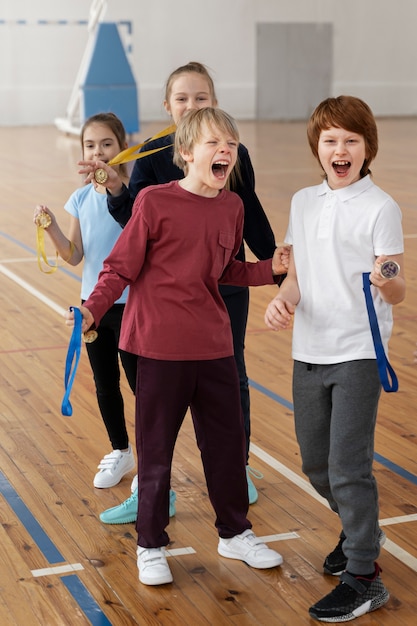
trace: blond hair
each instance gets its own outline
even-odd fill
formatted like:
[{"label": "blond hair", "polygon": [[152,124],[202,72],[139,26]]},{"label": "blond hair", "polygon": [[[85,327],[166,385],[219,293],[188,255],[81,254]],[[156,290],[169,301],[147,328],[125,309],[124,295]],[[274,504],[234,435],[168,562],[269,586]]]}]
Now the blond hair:
[{"label": "blond hair", "polygon": [[184,65],[179,67],[170,74],[167,80],[165,88],[165,101],[169,102],[171,95],[173,82],[179,77],[184,74],[194,73],[198,74],[206,80],[208,87],[210,96],[213,104],[217,105],[217,99],[213,80],[210,75],[206,66],[198,62],[192,61]]},{"label": "blond hair", "polygon": [[177,127],[175,135],[174,152],[173,160],[176,165],[186,173],[187,165],[180,152],[191,152],[194,146],[200,139],[202,132],[202,127],[204,123],[211,128],[215,128],[231,136],[237,142],[239,142],[239,132],[235,120],[228,114],[221,109],[209,107],[190,111],[182,117]]}]

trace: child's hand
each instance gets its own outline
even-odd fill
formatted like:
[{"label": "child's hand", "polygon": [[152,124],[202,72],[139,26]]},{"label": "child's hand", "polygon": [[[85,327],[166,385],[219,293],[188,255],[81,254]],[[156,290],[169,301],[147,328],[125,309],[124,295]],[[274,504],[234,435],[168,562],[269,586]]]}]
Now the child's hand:
[{"label": "child's hand", "polygon": [[280,245],[282,246],[277,247],[274,253],[272,261],[272,267],[273,275],[278,275],[285,274],[288,270],[291,246]]},{"label": "child's hand", "polygon": [[[44,205],[37,205],[34,210],[33,221],[37,226],[41,225],[45,229],[49,227],[55,219],[54,214],[50,211],[48,207]],[[49,216],[49,221],[48,219]]]},{"label": "child's hand", "polygon": [[288,301],[283,300],[277,295],[269,304],[266,310],[265,317],[265,322],[268,327],[273,330],[283,330],[289,328],[292,322],[295,309],[295,305]]},{"label": "child's hand", "polygon": [[101,184],[113,195],[117,195],[121,193],[122,189],[122,181],[117,172],[113,168],[103,161],[95,161],[90,160],[86,161],[79,161],[78,164],[82,168],[77,172],[80,174],[85,174],[86,176],[84,183],[87,184],[92,183],[96,189],[100,186],[100,183],[96,181],[95,174],[96,170],[101,169],[107,174],[107,180]]},{"label": "child's hand", "polygon": [[[90,327],[94,325],[94,319],[90,311],[86,307],[80,306],[79,308],[82,315],[82,333],[86,332]],[[66,320],[66,325],[72,327],[74,326],[74,313],[71,309],[65,312],[64,316]]]}]

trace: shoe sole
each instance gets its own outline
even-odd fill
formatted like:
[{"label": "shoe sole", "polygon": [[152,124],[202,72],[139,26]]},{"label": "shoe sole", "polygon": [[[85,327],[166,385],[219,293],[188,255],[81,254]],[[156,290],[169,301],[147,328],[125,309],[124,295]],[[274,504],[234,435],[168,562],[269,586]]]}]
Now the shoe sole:
[{"label": "shoe sole", "polygon": [[390,596],[388,591],[386,590],[379,595],[371,600],[369,600],[349,613],[337,616],[323,616],[311,609],[309,611],[310,616],[319,621],[329,623],[337,623],[350,621],[380,608],[388,602]]},{"label": "shoe sole", "polygon": [[268,569],[279,566],[283,563],[283,559],[281,555],[277,554],[277,558],[273,560],[257,562],[242,558],[242,556],[238,555],[233,551],[229,551],[223,547],[219,546],[218,549],[218,553],[222,556],[226,558],[232,559],[239,560],[246,563],[251,567],[258,569]]},{"label": "shoe sole", "polygon": [[[113,525],[120,525],[124,524],[135,523],[137,519],[137,515],[132,515],[132,516],[126,519],[120,520],[122,519],[108,520],[104,518],[103,519],[103,514],[100,514],[100,518],[101,522],[106,524]],[[170,509],[169,517],[171,518],[175,516],[176,515],[176,511],[171,511]]]},{"label": "shoe sole", "polygon": [[139,574],[139,581],[143,584],[149,586],[156,586],[161,585],[168,584],[173,582],[173,577],[171,576],[173,575],[164,577],[147,579],[146,577],[141,577]]},{"label": "shoe sole", "polygon": [[120,519],[112,520],[107,520],[103,518],[102,514],[99,515],[101,522],[106,524],[113,525],[119,525],[131,523],[135,523],[137,518],[137,516],[136,515],[132,516],[129,518],[121,520]]}]

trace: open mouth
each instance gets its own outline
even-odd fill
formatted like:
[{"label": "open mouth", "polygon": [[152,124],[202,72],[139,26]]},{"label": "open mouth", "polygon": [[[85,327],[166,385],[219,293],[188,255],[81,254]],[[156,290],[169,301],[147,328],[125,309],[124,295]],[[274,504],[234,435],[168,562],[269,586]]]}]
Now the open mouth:
[{"label": "open mouth", "polygon": [[348,161],[336,161],[332,163],[333,170],[334,169],[337,175],[345,175],[348,171],[351,165],[352,164]]},{"label": "open mouth", "polygon": [[218,161],[213,164],[212,169],[214,175],[217,179],[222,180],[226,178],[228,170],[229,164],[227,161]]}]

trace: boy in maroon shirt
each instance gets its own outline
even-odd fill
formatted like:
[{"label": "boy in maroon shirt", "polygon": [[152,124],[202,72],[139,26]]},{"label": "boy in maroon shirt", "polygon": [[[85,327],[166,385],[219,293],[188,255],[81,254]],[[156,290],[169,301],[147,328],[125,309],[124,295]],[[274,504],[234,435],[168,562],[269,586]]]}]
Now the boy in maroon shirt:
[{"label": "boy in maroon shirt", "polygon": [[[240,197],[224,188],[237,160],[239,136],[234,120],[220,109],[206,108],[192,111],[181,120],[176,131],[174,161],[185,170],[185,179],[147,188],[138,194],[131,218],[105,262],[95,289],[80,309],[83,316],[83,332],[97,323],[127,285],[129,292],[121,329],[120,348],[138,355],[138,373],[136,395],[136,437],[138,461],[138,515],[137,519],[139,580],[144,584],[157,585],[172,582],[172,575],[166,560],[165,547],[170,541],[166,529],[169,522],[169,494],[172,457],[177,436],[188,408],[191,412],[198,446],[200,450],[210,499],[216,514],[216,526],[219,536],[218,553],[225,557],[242,560],[256,568],[270,568],[282,564],[282,556],[270,549],[253,534],[247,515],[248,505],[244,431],[238,379],[229,318],[217,284],[254,285],[274,284],[274,277],[287,271],[289,251],[286,247],[277,249],[272,260],[245,263],[234,260],[243,239],[243,205]],[[73,313],[67,313],[68,325],[72,324]]]}]

